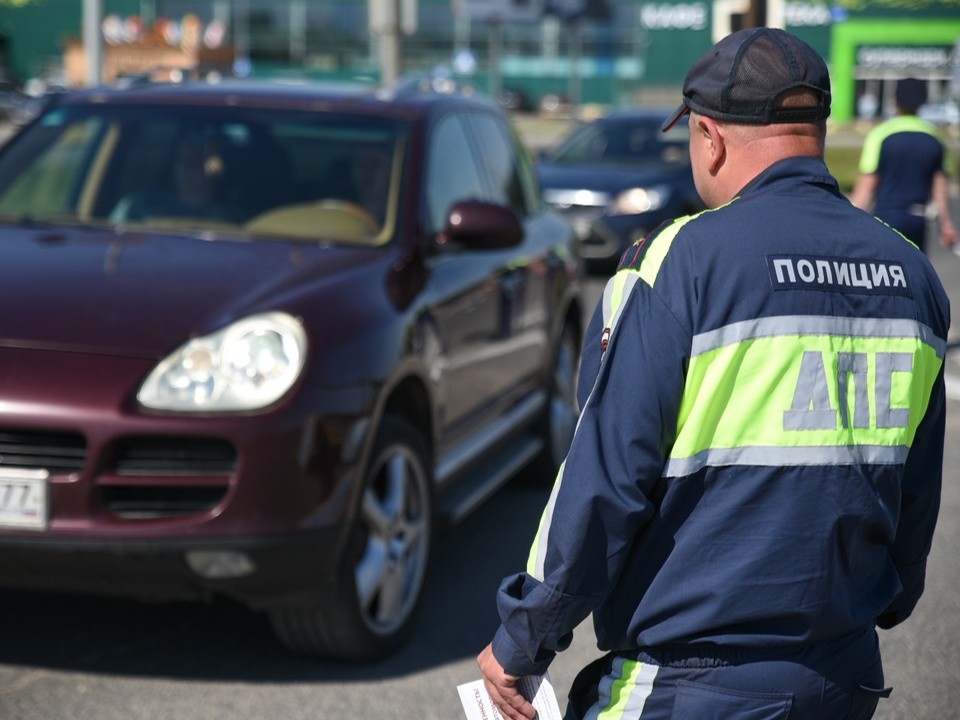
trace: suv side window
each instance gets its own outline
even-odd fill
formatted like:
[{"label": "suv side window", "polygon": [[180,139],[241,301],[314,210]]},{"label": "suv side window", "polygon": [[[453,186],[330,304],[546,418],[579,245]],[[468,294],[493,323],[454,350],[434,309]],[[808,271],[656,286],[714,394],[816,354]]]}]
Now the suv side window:
[{"label": "suv side window", "polygon": [[460,115],[454,114],[441,119],[432,133],[428,159],[425,193],[427,233],[434,234],[440,232],[444,227],[450,207],[457,201],[468,199],[490,199],[481,170],[478,166]]},{"label": "suv side window", "polygon": [[478,137],[478,147],[483,148],[483,160],[494,186],[494,202],[514,207],[521,215],[527,215],[537,207],[531,200],[535,193],[529,160],[519,146],[513,133],[504,121],[492,115],[478,113],[471,116],[471,123]]}]

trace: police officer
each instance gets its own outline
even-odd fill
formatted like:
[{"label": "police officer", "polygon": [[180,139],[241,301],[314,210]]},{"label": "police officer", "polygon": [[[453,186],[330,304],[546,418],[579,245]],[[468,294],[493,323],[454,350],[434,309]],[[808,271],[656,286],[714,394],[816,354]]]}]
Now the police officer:
[{"label": "police officer", "polygon": [[720,41],[696,62],[685,79],[682,104],[666,129],[688,112],[694,180],[710,210],[668,223],[627,251],[587,330],[580,382],[582,416],[534,539],[525,571],[504,580],[497,597],[501,625],[478,659],[487,689],[506,718],[532,718],[533,706],[516,689],[518,676],[540,674],[570,642],[573,629],[592,612],[598,645],[609,653],[581,672],[573,683],[566,717],[632,720],[870,718],[885,688],[875,627],[892,627],[908,617],[921,594],[940,493],[945,403],[942,366],[949,320],[948,299],[925,256],[893,230],[845,200],[822,160],[831,88],[825,63],[806,43],[778,29],[741,30]]},{"label": "police officer", "polygon": [[945,169],[945,147],[935,126],[917,117],[916,112],[927,99],[926,85],[917,78],[907,78],[898,82],[895,91],[897,110],[896,116],[874,127],[865,137],[859,165],[860,174],[855,185],[852,199],[855,205],[864,209],[874,208],[874,213],[920,247],[925,250],[926,222],[926,205],[933,199],[938,212],[941,245],[948,248],[956,242],[956,232],[949,210],[948,178]]}]

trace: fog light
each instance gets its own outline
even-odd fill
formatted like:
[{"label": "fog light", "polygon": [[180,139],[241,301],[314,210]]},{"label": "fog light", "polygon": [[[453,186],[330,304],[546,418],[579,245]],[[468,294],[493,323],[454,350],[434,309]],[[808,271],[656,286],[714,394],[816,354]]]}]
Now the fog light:
[{"label": "fog light", "polygon": [[256,570],[253,562],[246,554],[233,551],[188,551],[185,555],[185,559],[193,572],[207,579],[226,579],[243,577],[251,574]]}]

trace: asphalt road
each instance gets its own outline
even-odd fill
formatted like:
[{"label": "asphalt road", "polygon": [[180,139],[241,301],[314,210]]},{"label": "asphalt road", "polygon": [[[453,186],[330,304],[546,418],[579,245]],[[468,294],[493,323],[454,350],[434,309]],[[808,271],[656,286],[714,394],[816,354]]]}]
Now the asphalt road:
[{"label": "asphalt road", "polygon": [[[548,490],[513,483],[454,531],[442,535],[414,640],[396,656],[374,665],[328,664],[288,654],[277,645],[264,619],[232,603],[151,605],[132,601],[0,591],[0,720],[220,720],[315,720],[323,718],[450,720],[462,717],[455,686],[478,677],[473,658],[498,625],[492,597],[501,578],[522,567]],[[955,668],[960,667],[960,561],[960,443],[948,442],[943,507],[930,561],[927,592],[915,614],[904,626],[881,634],[888,680],[895,690],[876,716],[881,720],[940,720],[957,716],[960,698]],[[588,622],[577,631],[573,647],[556,660],[550,673],[562,699],[579,667],[597,655]],[[957,388],[950,403],[947,438],[960,439],[960,352],[949,357],[951,377]],[[960,257],[937,250],[934,259],[953,297],[960,298]],[[600,280],[588,283],[593,298],[600,291]]]}]

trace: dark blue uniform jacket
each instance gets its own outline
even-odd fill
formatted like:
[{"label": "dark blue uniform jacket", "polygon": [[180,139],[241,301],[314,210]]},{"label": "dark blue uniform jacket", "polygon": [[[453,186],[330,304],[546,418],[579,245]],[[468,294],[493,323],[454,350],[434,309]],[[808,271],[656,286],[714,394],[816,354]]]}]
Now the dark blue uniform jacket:
[{"label": "dark blue uniform jacket", "polygon": [[945,406],[942,364],[949,322],[947,298],[926,257],[904,238],[846,201],[821,160],[799,157],[774,164],[725,206],[669,223],[628,251],[587,329],[579,388],[582,413],[574,440],[550,496],[525,572],[505,579],[497,597],[502,624],[493,641],[494,654],[510,674],[539,674],[570,641],[573,629],[593,611],[598,644],[603,651],[707,643],[729,646],[793,647],[839,637],[868,626],[892,626],[909,615],[923,590],[925,564],[939,506]]}]

